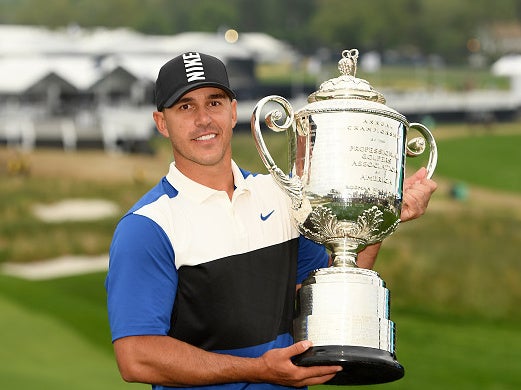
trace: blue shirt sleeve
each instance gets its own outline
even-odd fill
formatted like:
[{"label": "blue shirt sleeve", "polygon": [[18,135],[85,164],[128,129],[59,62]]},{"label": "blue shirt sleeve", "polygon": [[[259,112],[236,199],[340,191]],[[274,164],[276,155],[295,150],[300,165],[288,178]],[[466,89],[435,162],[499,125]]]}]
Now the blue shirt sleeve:
[{"label": "blue shirt sleeve", "polygon": [[309,273],[319,268],[324,268],[328,266],[328,262],[329,256],[324,246],[313,241],[301,235],[299,238],[299,246],[297,272],[297,284],[301,284],[307,277]]},{"label": "blue shirt sleeve", "polygon": [[164,231],[154,222],[148,218],[138,215],[128,214],[119,223],[115,231],[110,250],[109,269],[105,283],[110,327],[113,341],[121,337],[141,335],[165,335],[169,332],[171,316],[177,288],[177,273],[174,263],[174,251]]}]

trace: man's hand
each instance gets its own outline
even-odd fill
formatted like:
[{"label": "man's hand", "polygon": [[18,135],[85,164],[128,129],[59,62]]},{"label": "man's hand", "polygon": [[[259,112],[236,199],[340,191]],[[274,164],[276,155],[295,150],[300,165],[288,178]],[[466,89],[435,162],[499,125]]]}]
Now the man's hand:
[{"label": "man's hand", "polygon": [[307,341],[300,341],[288,347],[270,350],[260,357],[263,363],[264,368],[260,374],[260,381],[288,386],[298,387],[307,386],[325,383],[334,377],[338,372],[342,370],[342,366],[323,366],[303,367],[294,365],[291,358],[304,352],[311,347],[311,342]]},{"label": "man's hand", "polygon": [[403,222],[417,218],[424,214],[432,194],[437,189],[437,183],[431,179],[427,179],[427,172],[426,168],[420,168],[417,172],[410,177],[404,180],[403,191],[403,201],[401,215],[401,221]]}]

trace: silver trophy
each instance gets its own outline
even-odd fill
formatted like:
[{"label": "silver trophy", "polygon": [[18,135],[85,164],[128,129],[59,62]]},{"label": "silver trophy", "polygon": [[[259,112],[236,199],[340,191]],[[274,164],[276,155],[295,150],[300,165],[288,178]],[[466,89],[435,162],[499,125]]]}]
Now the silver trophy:
[{"label": "silver trophy", "polygon": [[[304,282],[297,295],[294,337],[296,341],[311,340],[313,347],[293,360],[295,364],[304,366],[321,365],[341,365],[345,368],[327,384],[351,385],[385,383],[399,379],[404,376],[404,368],[395,358],[395,325],[390,319],[390,294],[384,282],[375,271],[359,268],[356,263],[358,253],[367,246],[381,241],[395,231],[400,221],[406,156],[420,156],[429,145],[429,158],[427,164],[428,177],[432,177],[437,161],[436,143],[430,131],[420,123],[409,123],[403,115],[385,105],[385,98],[364,80],[355,78],[358,50],[344,50],[338,66],[341,76],[323,82],[319,89],[308,97],[308,104],[295,113],[287,100],[279,96],[268,96],[260,100],[254,109],[251,121],[252,133],[261,158],[275,180],[291,199],[292,217],[299,231],[308,238],[325,245],[332,254],[333,267],[314,270]],[[264,119],[265,126],[274,131],[285,131],[288,135],[290,172],[287,174],[276,165],[262,137],[259,116],[265,106],[270,110]],[[419,136],[408,141],[407,134],[413,128]]]}]

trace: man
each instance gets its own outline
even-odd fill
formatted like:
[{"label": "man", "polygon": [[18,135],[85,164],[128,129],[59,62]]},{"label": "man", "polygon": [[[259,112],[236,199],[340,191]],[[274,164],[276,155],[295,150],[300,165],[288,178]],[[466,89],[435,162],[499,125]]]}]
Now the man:
[{"label": "man", "polygon": [[[186,53],[171,60],[160,69],[156,84],[156,111],[153,115],[158,131],[171,141],[174,158],[167,175],[122,218],[115,232],[110,252],[110,266],[106,282],[109,316],[115,353],[121,375],[126,381],[149,383],[156,389],[175,387],[299,387],[323,383],[331,379],[341,368],[336,366],[300,367],[294,365],[290,359],[312,346],[307,340],[293,344],[290,333],[296,287],[312,270],[328,266],[328,256],[323,247],[299,236],[289,217],[289,200],[269,175],[254,175],[239,168],[232,160],[231,139],[237,120],[237,102],[229,84],[225,65],[216,58],[200,53]],[[402,217],[405,221],[422,215],[437,184],[426,178],[423,168],[406,181]],[[371,268],[379,248],[378,244],[367,248],[359,254],[359,266]]]}]

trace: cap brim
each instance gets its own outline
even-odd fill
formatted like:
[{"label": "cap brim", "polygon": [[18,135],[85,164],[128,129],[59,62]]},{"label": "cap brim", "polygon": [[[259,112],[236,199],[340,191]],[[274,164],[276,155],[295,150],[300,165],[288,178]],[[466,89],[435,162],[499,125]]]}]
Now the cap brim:
[{"label": "cap brim", "polygon": [[222,84],[217,83],[213,82],[206,82],[202,81],[204,82],[194,83],[189,85],[176,91],[177,92],[173,95],[164,103],[162,108],[168,108],[175,104],[182,96],[191,91],[199,88],[206,87],[215,87],[221,89],[227,93],[231,97],[229,98],[235,99],[236,97],[235,93],[228,87]]}]

